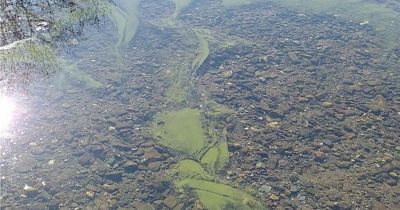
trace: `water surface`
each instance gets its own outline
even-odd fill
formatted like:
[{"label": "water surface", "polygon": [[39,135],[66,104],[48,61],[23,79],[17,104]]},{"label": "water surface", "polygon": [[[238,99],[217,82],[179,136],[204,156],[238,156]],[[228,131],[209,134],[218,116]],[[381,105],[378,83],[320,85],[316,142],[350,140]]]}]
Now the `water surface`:
[{"label": "water surface", "polygon": [[0,208],[6,209],[283,209],[400,209],[399,177],[400,173],[400,72],[400,5],[397,1],[351,0],[250,0],[246,1],[228,0],[157,0],[151,1],[129,0],[107,1],[79,0],[68,3],[43,0],[14,1],[0,2]]}]

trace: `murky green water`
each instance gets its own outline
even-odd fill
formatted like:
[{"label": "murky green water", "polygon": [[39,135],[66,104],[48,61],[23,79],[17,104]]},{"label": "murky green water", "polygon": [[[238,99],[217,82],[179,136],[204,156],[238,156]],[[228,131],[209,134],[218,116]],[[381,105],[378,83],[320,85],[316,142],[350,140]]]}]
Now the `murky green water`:
[{"label": "murky green water", "polygon": [[79,0],[68,2],[38,0],[4,1],[0,4],[0,209],[278,209],[400,209],[400,71],[400,2],[392,0],[377,1],[357,0],[219,0],[157,0],[151,1],[129,0]]}]

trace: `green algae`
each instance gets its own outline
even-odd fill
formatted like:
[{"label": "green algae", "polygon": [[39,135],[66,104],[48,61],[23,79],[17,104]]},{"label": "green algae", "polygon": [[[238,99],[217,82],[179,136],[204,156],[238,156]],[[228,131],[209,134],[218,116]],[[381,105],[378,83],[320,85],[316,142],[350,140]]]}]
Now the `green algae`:
[{"label": "green algae", "polygon": [[168,90],[166,91],[166,95],[169,101],[179,102],[183,102],[186,100],[187,96],[187,92],[186,89],[188,88],[182,87],[182,86],[180,82],[176,82],[169,86]]},{"label": "green algae", "polygon": [[336,16],[340,16],[346,19],[355,20],[359,22],[359,23],[367,21],[368,25],[372,26],[375,30],[383,39],[386,44],[393,44],[398,45],[398,41],[400,37],[400,13],[381,4],[359,0],[349,0],[345,1],[341,0],[306,0],[308,1],[300,0],[262,0],[265,2],[273,2],[273,3],[306,13],[317,14],[331,14]]},{"label": "green algae", "polygon": [[[176,111],[167,111],[156,114],[151,132],[154,137],[158,139],[161,145],[180,152],[182,160],[172,168],[172,173],[176,175],[175,186],[179,190],[195,193],[203,206],[207,209],[226,209],[234,205],[238,209],[264,209],[249,192],[232,186],[218,179],[217,172],[227,165],[229,158],[229,153],[227,143],[227,132],[222,120],[234,112],[224,106],[204,98],[203,103],[207,112],[202,112],[197,109],[186,108]],[[173,20],[168,19],[152,22],[156,26],[162,28],[166,27],[172,29],[180,35],[181,46],[189,46],[180,53],[180,59],[174,60],[167,67],[165,73],[169,86],[166,92],[166,99],[182,105],[190,102],[189,93],[194,90],[191,83],[192,77],[209,56],[211,43],[215,46],[222,47],[227,47],[241,43],[248,43],[244,39],[201,28],[189,29],[176,18],[182,9],[186,8],[192,1],[176,2],[176,9]],[[192,46],[197,46],[197,50],[192,50]]]},{"label": "green algae", "polygon": [[175,11],[173,15],[174,19],[178,17],[181,11],[188,7],[191,3],[194,0],[174,0],[175,6]]},{"label": "green algae", "polygon": [[87,74],[79,70],[76,64],[69,64],[65,61],[61,61],[61,63],[65,63],[64,64],[62,68],[68,77],[72,78],[71,79],[79,81],[83,83],[86,87],[97,89],[105,87],[106,86],[102,83],[92,78]]},{"label": "green algae", "polygon": [[207,114],[211,117],[215,118],[219,118],[225,116],[231,115],[235,112],[233,110],[221,104],[219,104],[213,101],[209,101],[206,105],[206,106],[208,109],[208,110]]},{"label": "green algae", "polygon": [[117,29],[117,34],[118,40],[116,44],[116,48],[121,49],[119,48],[127,47],[129,43],[134,37],[136,33],[139,24],[138,11],[138,6],[141,0],[118,0],[115,5],[111,4],[111,16]]},{"label": "green algae", "polygon": [[159,113],[155,118],[156,124],[152,130],[153,135],[160,139],[160,144],[173,149],[184,153],[192,156],[196,156],[199,154],[206,144],[206,137],[205,139],[201,121],[201,115],[199,110],[186,108],[185,109],[163,113]]},{"label": "green algae", "polygon": [[226,129],[218,132],[214,125],[218,122],[211,121],[208,129],[209,139],[204,134],[204,129],[201,120],[201,110],[186,108],[178,111],[171,111],[157,114],[154,120],[155,122],[151,134],[160,140],[160,144],[170,148],[181,152],[187,156],[195,158],[193,159],[183,159],[173,168],[173,172],[179,175],[175,185],[178,189],[194,191],[206,209],[223,209],[229,205],[235,206],[239,209],[263,209],[262,205],[249,193],[244,190],[236,188],[224,183],[212,174],[226,165],[228,161],[229,155],[226,139],[227,134]]},{"label": "green algae", "polygon": [[105,86],[103,84],[93,79],[88,75],[78,70],[77,66],[74,64],[70,64],[64,59],[58,56],[55,50],[50,45],[44,44],[35,38],[31,38],[19,41],[2,48],[4,49],[0,51],[0,60],[3,65],[14,66],[18,66],[18,63],[23,63],[26,65],[38,65],[43,68],[54,69],[59,69],[65,73],[71,78],[83,82],[87,86],[91,88],[100,88]]},{"label": "green algae", "polygon": [[166,92],[167,99],[170,101],[180,102],[184,102],[186,100],[190,85],[188,82],[188,70],[191,68],[183,63],[182,64],[178,64],[177,67],[173,68],[173,69],[167,77],[167,81],[169,82],[169,86],[167,91]]},{"label": "green algae", "polygon": [[175,184],[178,189],[183,189],[188,188],[194,191],[197,195],[199,199],[206,209],[211,209],[215,210],[222,209],[229,204],[232,204],[239,207],[239,209],[263,209],[262,204],[256,200],[253,196],[245,191],[231,186],[226,184],[210,181],[198,179],[192,179],[188,178],[177,181]]},{"label": "green algae", "polygon": [[193,74],[196,74],[197,71],[200,66],[202,65],[209,55],[209,45],[207,39],[197,30],[195,30],[195,32],[198,42],[199,46],[198,50],[198,54],[194,60],[193,61],[192,66]]},{"label": "green algae", "polygon": [[100,16],[106,17],[109,16],[113,20],[116,30],[116,34],[117,40],[112,53],[114,53],[116,60],[116,65],[120,68],[125,67],[120,50],[127,48],[129,44],[133,39],[136,33],[139,24],[139,20],[138,13],[139,15],[138,6],[141,0],[117,0],[112,2],[107,0],[83,0],[75,2],[78,6],[75,6],[74,9],[66,14],[63,13],[56,21],[52,29],[52,33],[54,37],[61,36],[63,35],[65,29],[68,30],[76,25],[81,25],[88,22],[98,20]]},{"label": "green algae", "polygon": [[178,173],[180,178],[192,178],[206,180],[214,180],[215,178],[206,172],[204,168],[197,162],[193,160],[191,160],[185,159],[187,160],[183,160],[178,163],[174,170],[174,172]]},{"label": "green algae", "polygon": [[128,47],[129,43],[132,41],[136,34],[139,23],[139,19],[138,14],[139,14],[138,7],[141,0],[118,0],[115,5],[109,2],[110,8],[110,15],[113,21],[116,28],[117,42],[116,42],[114,51],[117,60],[117,64],[119,68],[123,68],[124,66],[123,58],[121,54],[120,50]]},{"label": "green algae", "polygon": [[226,142],[221,142],[210,148],[202,157],[200,162],[207,170],[208,171],[214,173],[215,171],[224,167],[228,161],[229,155],[227,146]]},{"label": "green algae", "polygon": [[216,163],[218,160],[219,153],[218,148],[214,147],[211,147],[203,156],[201,159],[201,164],[209,171],[213,171],[216,166]]},{"label": "green algae", "polygon": [[109,7],[110,3],[106,0],[83,0],[75,2],[77,6],[72,10],[65,13],[61,13],[62,15],[57,18],[53,26],[52,25],[52,30],[53,36],[62,36],[64,29],[74,28],[72,27],[78,23],[80,24],[87,23],[93,20],[94,22],[100,16],[106,16],[109,12],[110,8]]},{"label": "green algae", "polygon": [[0,61],[4,62],[13,63],[22,62],[36,64],[40,64],[53,65],[57,63],[57,58],[55,50],[51,46],[44,44],[40,43],[36,38],[28,38],[30,39],[21,40],[13,43],[7,46],[2,47],[0,50]]},{"label": "green algae", "polygon": [[[219,152],[217,161],[215,165],[215,169],[217,170],[222,168],[228,163],[229,155],[228,146],[226,141],[222,142],[220,142],[217,146]],[[226,137],[226,134],[223,135]]]},{"label": "green algae", "polygon": [[223,6],[226,7],[235,7],[244,5],[249,4],[255,1],[253,0],[223,0]]}]

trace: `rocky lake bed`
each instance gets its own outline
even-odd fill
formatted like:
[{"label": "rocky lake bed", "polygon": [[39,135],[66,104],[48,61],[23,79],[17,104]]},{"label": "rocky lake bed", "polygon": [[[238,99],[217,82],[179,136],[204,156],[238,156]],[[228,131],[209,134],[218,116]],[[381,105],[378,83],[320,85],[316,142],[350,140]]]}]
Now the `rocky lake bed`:
[{"label": "rocky lake bed", "polygon": [[[285,209],[400,209],[400,203],[400,45],[400,34],[390,29],[376,28],[377,20],[391,22],[383,17],[350,9],[354,17],[348,18],[349,13],[329,14],[306,10],[273,1],[164,1],[129,1],[119,0],[87,25],[73,22],[64,26],[72,32],[61,38],[51,33],[52,24],[40,26],[51,28],[33,33],[41,45],[48,46],[44,36],[56,43],[49,45],[57,51],[56,61],[64,67],[57,65],[47,72],[37,71],[21,84],[12,84],[18,107],[8,136],[0,136],[0,209],[6,209]],[[357,6],[383,5],[395,15],[392,19],[400,18],[399,6],[397,1],[357,1]],[[16,57],[17,68],[37,66],[24,58]],[[369,22],[363,18],[357,19],[358,14],[370,14]],[[82,26],[77,34],[70,28]]]}]

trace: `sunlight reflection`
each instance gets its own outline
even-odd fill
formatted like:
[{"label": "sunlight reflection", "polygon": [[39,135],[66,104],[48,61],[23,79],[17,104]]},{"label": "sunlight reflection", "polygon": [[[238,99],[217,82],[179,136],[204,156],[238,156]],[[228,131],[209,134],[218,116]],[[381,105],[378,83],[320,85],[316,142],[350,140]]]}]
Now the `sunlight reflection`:
[{"label": "sunlight reflection", "polygon": [[13,100],[10,97],[3,95],[0,94],[0,137],[8,136],[7,135],[8,129],[13,119],[14,112],[15,108],[15,104]]}]

